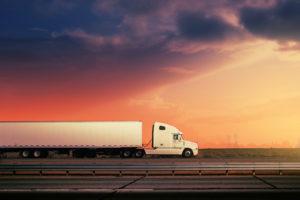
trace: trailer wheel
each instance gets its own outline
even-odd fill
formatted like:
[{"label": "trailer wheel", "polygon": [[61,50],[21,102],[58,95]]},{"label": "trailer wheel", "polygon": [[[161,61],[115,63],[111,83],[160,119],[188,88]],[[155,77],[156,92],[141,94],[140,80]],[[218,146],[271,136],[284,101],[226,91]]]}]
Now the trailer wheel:
[{"label": "trailer wheel", "polygon": [[193,155],[193,153],[191,149],[185,149],[182,154],[183,157],[188,158],[192,157]]},{"label": "trailer wheel", "polygon": [[144,150],[138,149],[140,150],[136,150],[134,153],[134,157],[138,158],[142,158],[144,155]]},{"label": "trailer wheel", "polygon": [[40,158],[42,154],[43,153],[39,150],[34,150],[33,155],[34,158]]},{"label": "trailer wheel", "polygon": [[29,155],[32,153],[28,150],[23,150],[21,151],[20,152],[20,156],[23,158],[28,158],[32,155]]},{"label": "trailer wheel", "polygon": [[124,150],[122,151],[121,152],[121,157],[124,158],[130,158],[132,153],[130,150]]}]

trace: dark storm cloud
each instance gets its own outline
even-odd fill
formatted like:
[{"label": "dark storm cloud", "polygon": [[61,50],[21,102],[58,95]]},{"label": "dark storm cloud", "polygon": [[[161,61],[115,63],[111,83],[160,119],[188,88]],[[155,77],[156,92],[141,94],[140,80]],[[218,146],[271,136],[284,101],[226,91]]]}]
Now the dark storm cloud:
[{"label": "dark storm cloud", "polygon": [[[57,83],[57,76],[64,76],[61,80],[65,81],[73,77],[62,75],[71,72],[74,79],[82,82],[81,74],[88,73],[98,74],[99,78],[105,78],[117,73],[128,73],[133,81],[137,75],[143,79],[155,76],[160,77],[164,80],[172,78],[169,72],[160,70],[168,66],[172,66],[179,63],[188,62],[190,56],[183,52],[170,50],[170,43],[180,41],[180,45],[185,45],[186,40],[195,40],[208,42],[223,39],[232,32],[233,28],[220,18],[214,17],[207,17],[189,10],[189,3],[185,3],[184,10],[180,5],[181,1],[140,0],[90,1],[61,1],[57,0],[41,1],[33,0],[20,3],[15,0],[0,2],[0,67],[1,77],[13,82],[17,73],[22,79],[35,80],[47,79]],[[208,53],[202,52],[196,58],[209,57]],[[108,82],[113,83],[120,81],[109,78]],[[47,8],[51,8],[49,11],[41,12]]]},{"label": "dark storm cloud", "polygon": [[255,34],[266,37],[274,39],[283,40],[289,39],[294,40],[300,40],[300,1],[296,0],[285,0],[281,1],[274,6],[270,8],[255,8],[247,7],[241,10],[240,15],[240,20],[246,29]]},{"label": "dark storm cloud", "polygon": [[123,9],[129,13],[134,14],[146,14],[155,11],[160,8],[163,4],[167,2],[168,1],[154,0],[119,0],[118,3],[119,7],[122,9]]},{"label": "dark storm cloud", "polygon": [[[122,66],[123,70],[129,70],[146,67],[145,61],[158,60],[162,63],[171,63],[177,59],[186,57],[186,55],[179,55],[169,51],[168,47],[171,42],[183,39],[205,41],[221,40],[233,32],[234,28],[220,18],[214,17],[207,17],[201,14],[189,11],[182,12],[178,1],[142,0],[88,1],[62,1],[58,0],[40,1],[36,0],[21,2],[15,0],[0,2],[0,65],[0,69],[18,71],[16,63],[35,63],[42,68],[50,71],[59,67],[65,68],[74,67],[71,63],[83,66],[82,70],[90,67],[103,66],[108,64],[107,71]],[[107,9],[110,13],[100,12],[95,8],[99,3]],[[151,67],[159,70],[160,64],[154,63]],[[136,17],[132,15],[144,15],[141,17]],[[179,35],[177,29],[171,27],[178,27]],[[46,7],[51,10],[46,11]],[[177,13],[180,13],[176,19]]]},{"label": "dark storm cloud", "polygon": [[[78,41],[66,36],[64,36],[57,38],[0,38],[0,63],[16,63],[20,62],[31,63],[39,63],[43,62],[47,63],[55,62],[57,63],[65,61],[79,55],[82,57],[86,54],[82,45]],[[14,65],[11,66],[7,65],[1,65],[0,69],[3,70],[3,68],[14,68]]]},{"label": "dark storm cloud", "polygon": [[[126,95],[133,94],[168,83],[189,77],[193,75],[188,71],[206,70],[211,65],[199,66],[194,64],[196,60],[205,63],[210,63],[218,52],[213,49],[207,50],[185,51],[185,47],[195,42],[196,46],[204,43],[219,42],[235,32],[236,28],[228,24],[211,6],[203,7],[203,1],[192,0],[188,1],[174,0],[92,0],[88,1],[80,0],[69,1],[55,0],[30,0],[26,1],[10,0],[2,0],[0,4],[0,85],[9,94],[15,95],[14,99],[21,99],[25,96],[42,101],[60,96],[66,102],[71,99],[82,98],[92,98],[91,102],[110,101],[114,98],[120,99],[120,94]],[[217,60],[221,60],[223,56],[219,55]],[[0,101],[4,98],[2,93]],[[187,71],[186,66],[191,66]]]},{"label": "dark storm cloud", "polygon": [[179,13],[177,20],[177,25],[179,30],[180,36],[181,36],[187,39],[193,40],[208,41],[217,40],[221,40],[230,35],[234,33],[235,31],[233,27],[221,19],[217,17],[203,15],[202,13],[190,12],[185,12],[180,14]]},{"label": "dark storm cloud", "polygon": [[169,0],[118,0],[102,0],[98,1],[98,5],[100,5],[100,10],[105,10],[110,12],[114,12],[116,15],[115,11],[118,11],[120,15],[120,13],[131,15],[144,15],[149,14],[158,10],[169,3]]}]

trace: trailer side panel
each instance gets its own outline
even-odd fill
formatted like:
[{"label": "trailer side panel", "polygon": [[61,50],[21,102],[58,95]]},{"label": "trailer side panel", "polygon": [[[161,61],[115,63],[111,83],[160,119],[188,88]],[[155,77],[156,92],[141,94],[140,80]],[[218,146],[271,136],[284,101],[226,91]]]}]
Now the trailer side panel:
[{"label": "trailer side panel", "polygon": [[131,147],[142,147],[142,123],[137,121],[129,122],[121,121],[105,122],[101,122],[96,122],[0,122],[0,148],[39,147],[75,147],[108,148]]}]

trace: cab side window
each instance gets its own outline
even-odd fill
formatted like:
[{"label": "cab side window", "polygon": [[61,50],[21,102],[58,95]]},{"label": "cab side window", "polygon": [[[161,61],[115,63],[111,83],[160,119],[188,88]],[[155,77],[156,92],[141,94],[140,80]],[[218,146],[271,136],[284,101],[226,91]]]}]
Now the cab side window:
[{"label": "cab side window", "polygon": [[166,130],[166,127],[164,126],[159,126],[159,130]]},{"label": "cab side window", "polygon": [[179,140],[179,135],[178,134],[174,134],[173,137],[174,140]]}]

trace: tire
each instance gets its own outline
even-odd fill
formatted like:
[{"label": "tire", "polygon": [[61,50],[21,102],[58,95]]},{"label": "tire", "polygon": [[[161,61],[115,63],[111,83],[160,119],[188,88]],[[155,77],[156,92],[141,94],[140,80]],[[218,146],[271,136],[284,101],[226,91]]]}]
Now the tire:
[{"label": "tire", "polygon": [[144,150],[139,149],[134,152],[134,157],[137,158],[142,158],[143,157],[145,153],[144,154]]},{"label": "tire", "polygon": [[121,151],[121,152],[120,156],[123,158],[130,158],[132,156],[132,152],[129,150],[125,150]]},{"label": "tire", "polygon": [[41,158],[42,156],[42,151],[40,150],[34,150],[33,153],[33,157],[36,158]]},{"label": "tire", "polygon": [[32,153],[31,151],[27,150],[24,150],[20,151],[20,156],[23,158],[30,158]]},{"label": "tire", "polygon": [[185,149],[182,154],[183,157],[185,158],[189,158],[193,156],[193,153],[191,149]]}]

